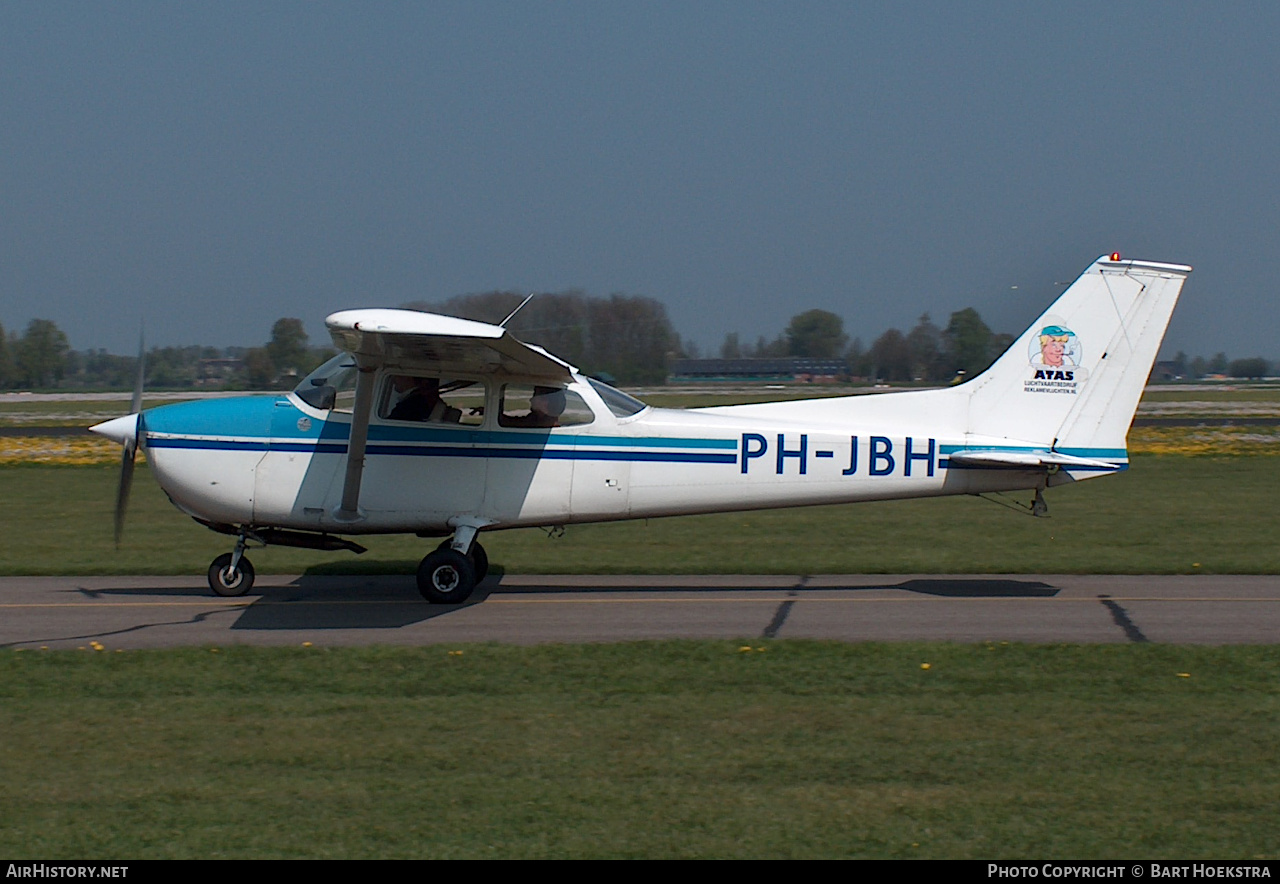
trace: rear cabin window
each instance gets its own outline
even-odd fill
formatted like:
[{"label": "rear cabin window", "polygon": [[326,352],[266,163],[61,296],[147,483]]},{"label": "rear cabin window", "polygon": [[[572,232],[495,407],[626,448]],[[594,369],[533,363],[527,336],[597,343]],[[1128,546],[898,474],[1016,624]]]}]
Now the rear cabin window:
[{"label": "rear cabin window", "polygon": [[575,392],[559,387],[510,384],[504,386],[502,392],[502,404],[498,422],[501,427],[551,428],[591,424],[595,416],[584,400]]}]

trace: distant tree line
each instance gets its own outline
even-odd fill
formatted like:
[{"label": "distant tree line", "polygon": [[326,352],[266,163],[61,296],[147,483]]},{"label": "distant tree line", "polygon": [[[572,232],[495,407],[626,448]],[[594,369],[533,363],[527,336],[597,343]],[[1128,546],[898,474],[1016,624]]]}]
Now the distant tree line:
[{"label": "distant tree line", "polygon": [[[850,377],[876,381],[921,381],[941,384],[980,373],[1011,344],[1013,336],[992,332],[972,306],[952,313],[945,327],[938,327],[926,312],[907,333],[889,328],[866,347],[860,338],[849,339],[840,316],[825,310],[809,310],[793,316],[785,329],[771,340],[761,336],[753,343],[743,343],[737,331],[727,335],[720,347],[720,358],[806,357],[844,360]],[[575,290],[537,295],[507,323],[519,339],[539,345],[588,373],[624,384],[663,384],[672,358],[701,356],[693,342],[683,342],[672,326],[664,305],[653,298],[622,294],[596,297]],[[260,347],[152,347],[146,354],[147,389],[178,389],[212,386],[231,389],[286,389],[335,352],[330,347],[312,347],[300,318],[280,318],[272,325],[270,339]],[[102,349],[71,350],[67,337],[51,319],[33,319],[22,334],[0,328],[0,389],[132,389],[137,373],[137,357],[111,354]],[[1207,358],[1179,353],[1165,365],[1175,377],[1194,379],[1216,376],[1244,379],[1274,376],[1280,367],[1261,357],[1229,359],[1224,352]],[[492,323],[502,322],[526,297],[519,292],[497,291],[456,296],[440,303],[413,302],[405,306]]]},{"label": "distant tree line", "polygon": [[[271,340],[261,348],[189,346],[181,347],[154,347],[145,352],[146,389],[186,389],[209,385],[232,389],[268,389],[290,386],[334,352],[329,348],[310,348],[301,320],[280,318],[273,327]],[[66,336],[51,319],[32,319],[24,334],[8,333],[0,324],[0,389],[132,389],[137,379],[137,357],[111,354],[102,349],[72,350]]]},{"label": "distant tree line", "polygon": [[[876,381],[918,381],[944,383],[977,375],[998,358],[1014,341],[1014,335],[992,332],[974,308],[969,307],[952,313],[945,328],[937,327],[926,312],[908,333],[892,328],[882,333],[866,348],[859,337],[849,342],[839,315],[823,310],[810,310],[792,317],[787,329],[770,341],[761,335],[754,344],[743,344],[737,332],[726,335],[718,354],[724,359],[794,357],[844,358],[850,377]],[[1280,365],[1259,357],[1231,359],[1221,352],[1208,359],[1200,356],[1190,357],[1181,351],[1168,363],[1175,377],[1190,380],[1217,377],[1251,380],[1280,374]]]},{"label": "distant tree line", "polygon": [[874,340],[868,349],[859,337],[850,342],[839,315],[823,310],[810,310],[793,317],[785,330],[770,342],[761,336],[754,345],[742,345],[737,332],[727,335],[719,350],[722,358],[816,357],[829,359],[844,358],[850,376],[872,380],[946,382],[958,377],[973,376],[987,367],[1014,340],[1010,335],[993,333],[973,307],[952,313],[946,328],[936,326],[928,313],[923,314],[915,327],[905,334],[897,329],[889,329]]},{"label": "distant tree line", "polygon": [[1201,356],[1189,357],[1180,350],[1170,362],[1171,370],[1176,377],[1191,379],[1219,376],[1237,379],[1255,379],[1274,376],[1280,370],[1280,366],[1260,357],[1241,358],[1229,360],[1225,353],[1219,352],[1209,360]]},{"label": "distant tree line", "polygon": [[236,379],[239,384],[255,389],[292,388],[302,377],[336,353],[332,348],[311,348],[302,320],[295,318],[280,318],[272,325],[271,338],[265,346],[247,350],[244,355],[244,368]]},{"label": "distant tree line", "polygon": [[[683,354],[680,336],[674,331],[663,303],[650,297],[622,294],[605,297],[589,296],[578,290],[535,295],[506,325],[519,340],[538,345],[587,373],[625,384],[659,384],[666,381],[668,361]],[[527,298],[527,293],[494,291],[485,293],[460,295],[439,303],[411,302],[406,307],[495,324],[500,323]]]}]

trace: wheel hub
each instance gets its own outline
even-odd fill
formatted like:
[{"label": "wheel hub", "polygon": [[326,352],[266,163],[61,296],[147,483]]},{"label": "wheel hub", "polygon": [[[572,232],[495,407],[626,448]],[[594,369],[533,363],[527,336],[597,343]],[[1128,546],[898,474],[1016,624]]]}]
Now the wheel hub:
[{"label": "wheel hub", "polygon": [[443,566],[436,569],[432,578],[433,584],[438,591],[445,592],[451,592],[458,587],[459,577],[457,570],[450,566]]}]

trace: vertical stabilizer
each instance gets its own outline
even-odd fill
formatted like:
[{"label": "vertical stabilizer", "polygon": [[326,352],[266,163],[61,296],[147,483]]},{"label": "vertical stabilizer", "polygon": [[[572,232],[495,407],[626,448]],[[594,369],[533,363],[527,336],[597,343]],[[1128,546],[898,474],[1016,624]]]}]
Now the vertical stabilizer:
[{"label": "vertical stabilizer", "polygon": [[987,371],[959,389],[969,388],[968,433],[994,442],[1003,439],[1075,456],[1124,462],[1126,435],[1184,281],[1191,270],[1189,266],[1120,259],[1117,255],[1101,258],[1088,268]]}]

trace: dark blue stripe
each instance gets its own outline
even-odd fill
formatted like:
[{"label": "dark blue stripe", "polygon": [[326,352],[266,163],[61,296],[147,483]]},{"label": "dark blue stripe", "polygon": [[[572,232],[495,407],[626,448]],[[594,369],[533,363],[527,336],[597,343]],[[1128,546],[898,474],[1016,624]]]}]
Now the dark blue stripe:
[{"label": "dark blue stripe", "polygon": [[569,448],[551,449],[523,449],[511,448],[503,449],[439,447],[407,447],[376,445],[369,445],[366,450],[369,454],[397,456],[434,457],[476,457],[500,459],[530,459],[645,462],[737,464],[737,454],[683,452],[650,452],[594,451]]},{"label": "dark blue stripe", "polygon": [[343,454],[347,452],[347,445],[334,443],[272,443],[268,446],[266,440],[204,440],[161,438],[148,438],[146,444],[147,448],[166,448],[247,451],[266,451],[270,446],[270,450],[301,452]]},{"label": "dark blue stripe", "polygon": [[[146,448],[209,449],[213,450],[266,451],[268,446],[265,440],[202,440],[147,437]],[[305,447],[310,450],[317,446],[309,445]],[[340,450],[346,451],[345,444]]]},{"label": "dark blue stripe", "polygon": [[[483,430],[460,425],[442,428],[375,425],[369,427],[369,442],[438,442],[447,444],[458,439],[459,435],[465,433],[468,440],[481,444],[518,444],[533,445],[546,444],[633,447],[716,449],[737,451],[738,439],[665,438],[661,437],[615,437],[552,431]],[[325,438],[346,438],[349,426],[337,425],[331,433],[326,425]]]},{"label": "dark blue stripe", "polygon": [[336,443],[331,444],[323,443],[284,443],[272,442],[269,447],[274,451],[308,452],[340,454],[345,454],[349,447],[344,443],[340,444]]},{"label": "dark blue stripe", "polygon": [[[595,451],[570,448],[551,449],[531,448],[494,449],[446,446],[406,446],[368,445],[365,452],[370,455],[523,459],[561,459],[566,460],[737,464],[737,453]],[[208,440],[157,438],[148,440],[147,447],[201,450],[266,451],[268,447],[264,441]],[[271,443],[270,450],[342,454],[347,452],[346,444]]]}]

